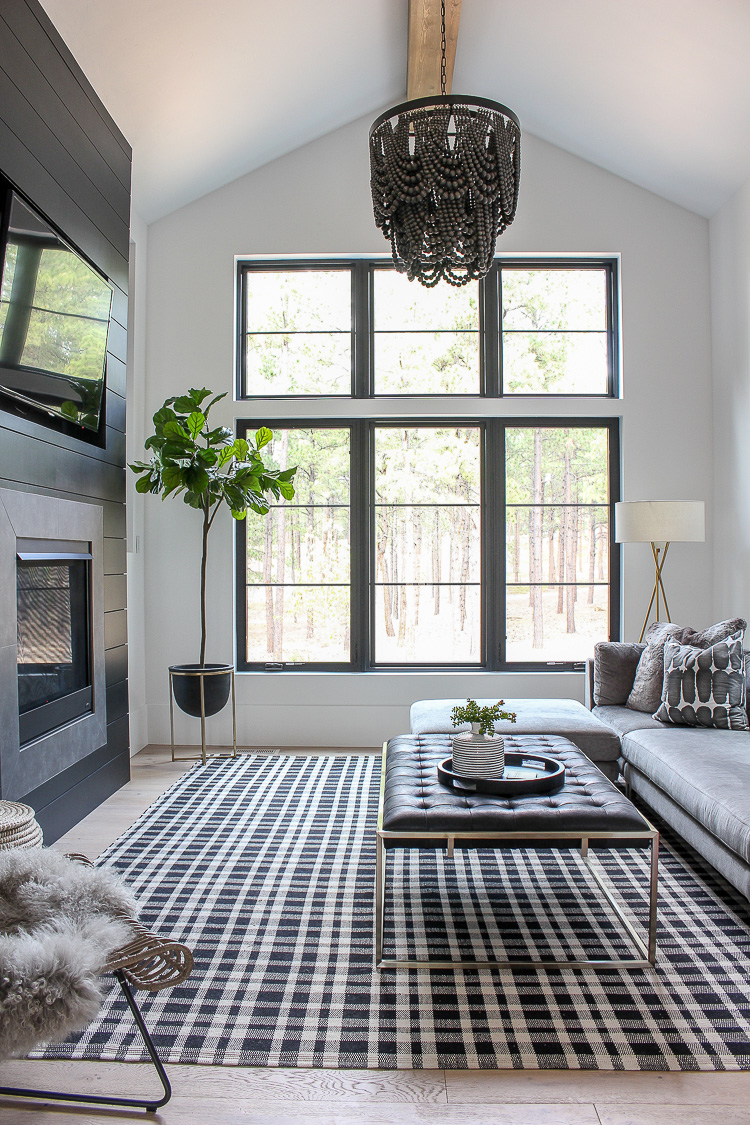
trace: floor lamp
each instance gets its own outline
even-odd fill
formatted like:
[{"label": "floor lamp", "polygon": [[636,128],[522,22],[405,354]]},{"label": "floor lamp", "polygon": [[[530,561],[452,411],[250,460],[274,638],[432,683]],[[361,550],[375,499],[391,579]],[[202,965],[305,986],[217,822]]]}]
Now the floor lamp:
[{"label": "floor lamp", "polygon": [[650,542],[655,568],[655,580],[639,640],[642,641],[654,602],[656,610],[655,620],[659,622],[662,600],[667,621],[671,622],[667,600],[662,579],[662,574],[670,542],[703,542],[705,538],[705,506],[703,501],[638,501],[615,503],[615,539],[617,543]]}]

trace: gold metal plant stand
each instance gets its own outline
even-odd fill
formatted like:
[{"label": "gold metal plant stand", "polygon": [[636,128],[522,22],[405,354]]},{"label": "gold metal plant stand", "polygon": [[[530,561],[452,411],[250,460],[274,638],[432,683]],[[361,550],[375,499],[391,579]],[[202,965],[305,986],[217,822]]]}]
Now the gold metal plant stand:
[{"label": "gold metal plant stand", "polygon": [[[201,726],[201,751],[200,758],[193,756],[175,756],[174,711],[173,669],[169,668],[169,674],[171,750],[172,761],[194,761],[201,760],[204,766],[209,758],[235,758],[237,753],[236,703],[235,688],[235,676],[234,669],[221,668],[217,669],[198,669],[175,673],[180,676],[200,676]],[[204,682],[205,677],[228,674],[231,676],[231,688],[233,735],[232,749],[231,753],[219,753],[207,754],[206,735],[206,724]]]}]

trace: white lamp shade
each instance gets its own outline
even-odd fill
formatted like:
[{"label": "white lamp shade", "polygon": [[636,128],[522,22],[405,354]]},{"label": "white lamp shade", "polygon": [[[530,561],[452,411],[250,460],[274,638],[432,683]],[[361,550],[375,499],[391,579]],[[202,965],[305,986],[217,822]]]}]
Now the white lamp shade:
[{"label": "white lamp shade", "polygon": [[644,542],[703,542],[705,538],[705,505],[703,501],[638,501],[615,503],[615,540],[619,543]]}]

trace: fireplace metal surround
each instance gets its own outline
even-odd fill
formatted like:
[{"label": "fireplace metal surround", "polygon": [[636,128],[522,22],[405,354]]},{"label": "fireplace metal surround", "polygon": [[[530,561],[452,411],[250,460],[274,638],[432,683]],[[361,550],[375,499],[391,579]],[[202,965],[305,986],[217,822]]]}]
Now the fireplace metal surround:
[{"label": "fireplace metal surround", "polygon": [[[98,505],[0,488],[0,793],[4,799],[19,799],[95,751],[107,742],[104,649],[104,591],[102,509]],[[90,647],[93,696],[92,711],[21,746],[19,726],[16,564],[20,541],[21,548],[53,551],[60,546],[87,545],[91,555],[89,584],[91,635]]]}]

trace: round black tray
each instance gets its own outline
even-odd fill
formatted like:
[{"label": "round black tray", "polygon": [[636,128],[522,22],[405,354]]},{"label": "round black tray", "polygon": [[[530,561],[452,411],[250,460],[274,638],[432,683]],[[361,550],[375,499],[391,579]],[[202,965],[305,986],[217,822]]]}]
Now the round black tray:
[{"label": "round black tray", "polygon": [[506,796],[547,793],[561,788],[564,783],[565,767],[559,760],[541,755],[505,752],[505,771],[501,778],[493,779],[469,778],[454,774],[452,768],[452,758],[448,758],[437,765],[438,777],[441,783],[457,792],[469,793],[478,792]]}]

